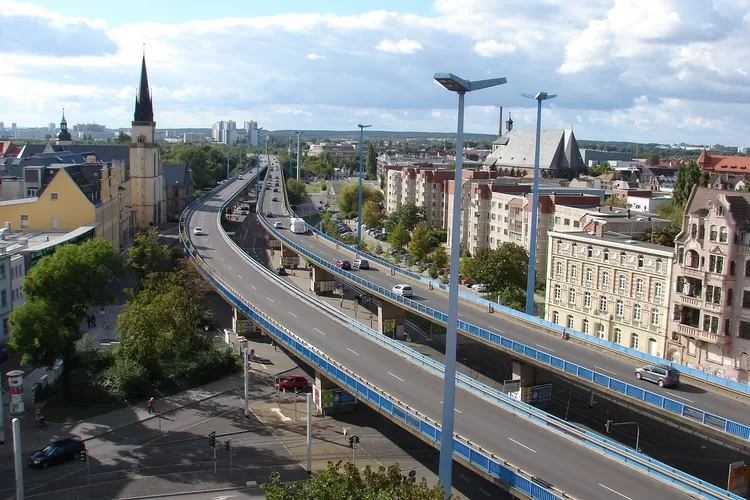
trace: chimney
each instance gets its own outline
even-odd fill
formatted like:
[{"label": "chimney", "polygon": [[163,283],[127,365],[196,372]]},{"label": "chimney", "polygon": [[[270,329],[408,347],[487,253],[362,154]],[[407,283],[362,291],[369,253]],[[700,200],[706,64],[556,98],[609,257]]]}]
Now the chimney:
[{"label": "chimney", "polygon": [[499,123],[498,138],[500,138],[503,134],[503,108],[502,105],[499,109]]},{"label": "chimney", "polygon": [[604,228],[603,224],[596,223],[595,226],[595,231],[597,236],[602,237],[603,237],[603,230]]}]

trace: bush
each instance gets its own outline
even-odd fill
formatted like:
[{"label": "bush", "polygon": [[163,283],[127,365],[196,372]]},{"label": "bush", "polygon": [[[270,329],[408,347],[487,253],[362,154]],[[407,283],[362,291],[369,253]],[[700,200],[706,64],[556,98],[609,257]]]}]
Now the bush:
[{"label": "bush", "polygon": [[116,358],[114,364],[104,371],[100,377],[99,384],[106,393],[119,400],[146,397],[151,391],[152,385],[145,367],[136,362],[121,356]]},{"label": "bush", "polygon": [[328,186],[325,180],[322,180],[320,183],[320,189],[323,193],[324,192],[328,190]]},{"label": "bush", "polygon": [[164,379],[180,388],[208,383],[234,372],[240,367],[236,357],[227,346],[207,346],[201,350],[195,350],[190,353],[182,353],[164,364]]}]

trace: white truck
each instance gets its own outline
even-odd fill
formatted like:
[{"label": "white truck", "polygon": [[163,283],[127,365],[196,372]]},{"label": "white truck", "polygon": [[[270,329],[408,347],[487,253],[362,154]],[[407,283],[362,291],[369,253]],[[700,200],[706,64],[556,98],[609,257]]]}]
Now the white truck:
[{"label": "white truck", "polygon": [[290,222],[290,229],[293,233],[298,234],[303,234],[307,233],[307,225],[304,219],[298,218],[292,218]]}]

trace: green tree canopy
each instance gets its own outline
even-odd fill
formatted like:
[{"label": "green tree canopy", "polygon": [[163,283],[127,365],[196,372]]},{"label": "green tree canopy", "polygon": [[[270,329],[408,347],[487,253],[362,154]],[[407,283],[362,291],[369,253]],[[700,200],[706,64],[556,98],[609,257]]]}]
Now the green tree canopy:
[{"label": "green tree canopy", "polygon": [[646,156],[646,161],[647,165],[652,166],[658,166],[660,163],[660,155],[657,153],[652,153],[654,152],[650,153]]},{"label": "green tree canopy", "polygon": [[674,203],[680,207],[684,207],[694,186],[701,184],[702,176],[699,166],[693,161],[678,168],[673,194]]},{"label": "green tree canopy", "polygon": [[144,276],[154,272],[164,272],[173,269],[175,264],[174,255],[168,246],[158,243],[157,238],[158,237],[156,229],[152,228],[147,231],[139,233],[135,236],[133,243],[128,250],[128,264],[139,272]]},{"label": "green tree canopy", "polygon": [[430,487],[424,478],[418,482],[404,482],[399,465],[393,465],[387,468],[381,466],[376,472],[368,465],[362,473],[353,463],[329,462],[325,471],[308,480],[282,484],[280,475],[274,471],[271,476],[271,482],[261,485],[267,500],[339,500],[346,499],[369,500],[442,500],[446,498],[441,485]]},{"label": "green tree canopy", "polygon": [[402,249],[408,244],[411,238],[409,232],[402,223],[400,223],[393,227],[392,231],[388,235],[388,240],[391,245],[395,248]]},{"label": "green tree canopy", "polygon": [[120,131],[115,141],[119,144],[129,144],[131,140],[131,136],[125,132],[121,131]]},{"label": "green tree canopy", "polygon": [[306,187],[305,183],[299,180],[293,178],[289,178],[286,182],[287,191],[288,199],[291,204],[298,204],[302,202],[306,193]]},{"label": "green tree canopy", "polygon": [[424,259],[430,249],[431,243],[431,232],[429,227],[425,222],[421,222],[416,225],[411,236],[411,240],[409,244],[409,252],[415,259]]},{"label": "green tree canopy", "polygon": [[442,268],[446,268],[448,265],[448,255],[445,248],[443,246],[439,246],[430,254],[429,258],[438,269]]},{"label": "green tree canopy", "polygon": [[523,247],[514,243],[505,242],[495,249],[486,248],[478,250],[473,258],[473,263],[470,268],[473,275],[472,278],[477,281],[488,285],[490,291],[495,292],[516,288],[521,290],[525,288],[528,274],[529,258],[528,251]]},{"label": "green tree canopy", "polygon": [[362,214],[363,220],[362,222],[370,227],[380,227],[381,224],[384,218],[384,215],[380,207],[377,203],[372,200],[367,200],[363,205]]},{"label": "green tree canopy", "polygon": [[407,231],[412,231],[420,221],[424,221],[424,209],[411,203],[403,204],[395,211],[390,214],[386,223],[386,229],[390,231],[393,227],[399,223],[403,224]]},{"label": "green tree canopy", "polygon": [[365,163],[365,167],[366,173],[369,179],[375,179],[377,174],[377,153],[373,142],[367,142],[367,153]]},{"label": "green tree canopy", "polygon": [[647,242],[655,244],[674,247],[675,245],[675,239],[681,228],[675,225],[671,225],[663,229],[655,228],[644,235],[641,239],[641,241]]},{"label": "green tree canopy", "polygon": [[[339,206],[342,212],[349,214],[354,213],[358,211],[358,194],[359,192],[358,183],[351,183],[343,186],[338,195]],[[362,195],[363,199],[363,206],[368,201],[372,201],[377,204],[381,204],[383,200],[383,192],[366,185],[363,185]]]},{"label": "green tree canopy", "polygon": [[[11,331],[10,346],[21,354],[24,362],[35,367],[50,367],[60,358],[68,368],[75,352],[75,342],[81,338],[80,326],[83,319],[89,314],[92,304],[105,304],[112,301],[106,287],[112,279],[124,274],[124,264],[117,251],[104,239],[96,238],[77,245],[70,244],[61,246],[53,254],[43,258],[27,272],[23,287],[27,301],[14,309],[10,316]],[[64,392],[70,394],[70,379],[66,376],[69,372],[66,368],[63,372]]]},{"label": "green tree canopy", "polygon": [[[167,163],[185,164],[191,171],[193,183],[197,189],[205,189],[214,187],[219,181],[226,178],[227,146],[222,144],[173,144],[162,154],[162,162]],[[255,163],[255,156],[248,157],[248,146],[239,144],[230,146],[229,158],[230,171],[234,172]]]}]

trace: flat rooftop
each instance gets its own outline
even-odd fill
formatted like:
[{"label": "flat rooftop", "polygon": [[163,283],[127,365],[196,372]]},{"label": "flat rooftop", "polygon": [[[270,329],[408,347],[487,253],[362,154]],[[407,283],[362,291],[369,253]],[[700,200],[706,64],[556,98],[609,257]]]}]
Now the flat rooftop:
[{"label": "flat rooftop", "polygon": [[[58,245],[77,237],[95,228],[92,224],[91,226],[82,226],[74,230],[70,231],[40,230],[30,230],[26,229],[5,231],[0,239],[0,247],[9,253],[22,250],[38,250],[46,247]],[[4,229],[0,227],[0,232]]]}]

